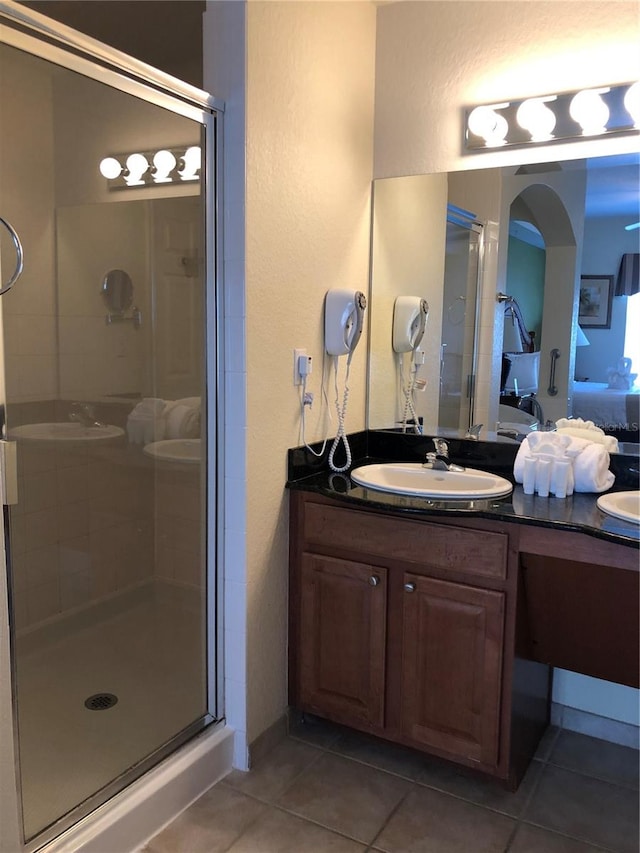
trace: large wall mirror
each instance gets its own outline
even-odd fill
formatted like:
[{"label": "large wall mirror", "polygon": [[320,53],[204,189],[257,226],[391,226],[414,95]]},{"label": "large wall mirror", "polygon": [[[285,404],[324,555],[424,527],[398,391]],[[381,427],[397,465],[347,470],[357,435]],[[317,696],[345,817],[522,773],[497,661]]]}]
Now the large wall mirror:
[{"label": "large wall mirror", "polygon": [[[383,179],[374,181],[368,394],[368,428],[465,437],[473,426],[482,423],[480,438],[499,441],[520,440],[526,431],[564,417],[583,417],[618,437],[626,452],[637,451],[640,410],[640,297],[637,293],[640,205],[640,154],[631,154],[560,162]],[[425,329],[421,329],[417,300],[426,300],[429,310]]]}]

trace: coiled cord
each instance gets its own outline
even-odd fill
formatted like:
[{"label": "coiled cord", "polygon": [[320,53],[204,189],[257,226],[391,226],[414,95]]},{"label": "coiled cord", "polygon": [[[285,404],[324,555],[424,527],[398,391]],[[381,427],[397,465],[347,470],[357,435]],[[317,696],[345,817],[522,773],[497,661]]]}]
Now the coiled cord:
[{"label": "coiled cord", "polygon": [[[352,459],[350,448],[344,425],[349,392],[348,382],[352,352],[348,355],[346,370],[344,392],[341,407],[339,401],[338,376],[338,358],[334,356],[334,384],[336,396],[335,401],[338,423],[337,432],[330,450],[328,458],[328,463],[331,470],[336,473],[341,473],[347,471],[351,465]],[[346,456],[346,460],[344,465],[340,467],[336,466],[334,460],[335,452],[341,442],[343,444]]]},{"label": "coiled cord", "polygon": [[408,421],[410,414],[413,421],[412,427],[415,433],[421,434],[418,416],[415,407],[413,396],[418,370],[418,365],[412,362],[410,373],[409,381],[406,388],[404,384],[403,357],[401,353],[398,356],[400,382],[404,399],[404,409],[401,423],[403,433],[407,432]]}]

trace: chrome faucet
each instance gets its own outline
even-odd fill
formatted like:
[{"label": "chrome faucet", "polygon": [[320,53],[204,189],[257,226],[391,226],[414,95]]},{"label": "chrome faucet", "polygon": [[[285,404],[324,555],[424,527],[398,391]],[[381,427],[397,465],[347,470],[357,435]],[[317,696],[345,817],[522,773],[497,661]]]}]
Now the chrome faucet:
[{"label": "chrome faucet", "polygon": [[425,461],[423,467],[437,470],[457,472],[463,472],[465,468],[449,461],[449,449],[447,441],[441,438],[434,438],[433,440],[435,451],[427,452]]},{"label": "chrome faucet", "polygon": [[99,427],[105,425],[96,419],[95,408],[91,403],[75,402],[71,406],[71,410],[68,417],[70,421],[79,423],[86,427]]},{"label": "chrome faucet", "polygon": [[480,432],[484,424],[474,424],[468,428],[466,433],[465,438],[473,440],[478,441]]}]

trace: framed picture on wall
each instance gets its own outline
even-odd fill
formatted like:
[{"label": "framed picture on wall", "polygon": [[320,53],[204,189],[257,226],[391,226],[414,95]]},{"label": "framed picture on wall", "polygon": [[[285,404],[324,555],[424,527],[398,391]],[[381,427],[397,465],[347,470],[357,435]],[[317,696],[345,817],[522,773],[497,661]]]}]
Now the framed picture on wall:
[{"label": "framed picture on wall", "polygon": [[606,275],[582,275],[580,285],[579,311],[578,320],[580,326],[585,327],[606,329],[610,328],[614,277]]}]

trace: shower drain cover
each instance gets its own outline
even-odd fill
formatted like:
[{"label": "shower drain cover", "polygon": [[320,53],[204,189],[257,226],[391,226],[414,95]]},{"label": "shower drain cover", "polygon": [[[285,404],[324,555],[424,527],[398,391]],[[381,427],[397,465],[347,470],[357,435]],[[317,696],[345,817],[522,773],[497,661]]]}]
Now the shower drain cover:
[{"label": "shower drain cover", "polygon": [[106,693],[98,693],[87,698],[84,703],[85,707],[90,710],[95,710],[95,711],[108,709],[112,707],[118,702],[118,698],[114,694]]}]

